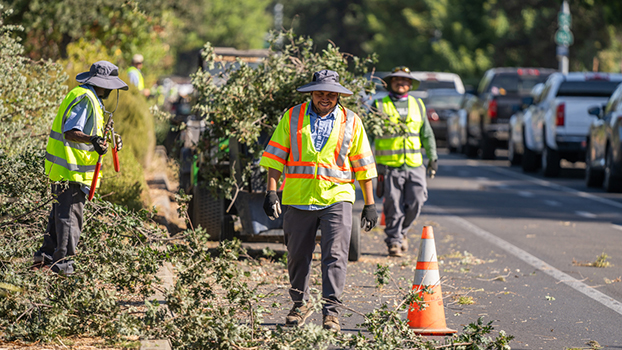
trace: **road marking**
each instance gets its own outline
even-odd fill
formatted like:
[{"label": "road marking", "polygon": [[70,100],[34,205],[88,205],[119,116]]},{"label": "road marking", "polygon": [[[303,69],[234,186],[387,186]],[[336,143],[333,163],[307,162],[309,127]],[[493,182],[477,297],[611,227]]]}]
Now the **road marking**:
[{"label": "road marking", "polygon": [[612,310],[622,315],[622,303],[591,287],[585,284],[571,276],[559,270],[529,253],[483,229],[458,216],[452,215],[443,209],[436,206],[426,205],[427,208],[443,215],[455,224],[465,229],[475,235],[497,246],[518,258],[528,264],[552,277],[558,281],[567,285],[607,307]]},{"label": "road marking", "polygon": [[[489,168],[495,172],[514,177],[523,180],[525,180],[538,185],[555,189],[559,190],[563,192],[570,193],[580,197],[588,199],[604,204],[612,206],[617,208],[622,209],[622,203],[611,200],[593,195],[582,191],[577,190],[564,186],[552,183],[552,182],[535,178],[527,175],[517,173],[501,168],[490,166]],[[479,164],[480,167],[483,164]]]},{"label": "road marking", "polygon": [[620,225],[612,224],[612,227],[615,229],[622,231],[622,226]]},{"label": "road marking", "polygon": [[561,203],[553,200],[544,200],[544,202],[545,204],[553,207],[557,207],[561,205]]},{"label": "road marking", "polygon": [[526,191],[518,191],[517,194],[522,197],[529,198],[534,197],[534,194],[532,192]]},{"label": "road marking", "polygon": [[581,211],[575,211],[575,214],[582,217],[589,218],[595,218],[598,217],[594,214],[589,212]]},{"label": "road marking", "polygon": [[486,177],[476,177],[477,182],[478,181],[480,181],[485,182],[490,180]]}]

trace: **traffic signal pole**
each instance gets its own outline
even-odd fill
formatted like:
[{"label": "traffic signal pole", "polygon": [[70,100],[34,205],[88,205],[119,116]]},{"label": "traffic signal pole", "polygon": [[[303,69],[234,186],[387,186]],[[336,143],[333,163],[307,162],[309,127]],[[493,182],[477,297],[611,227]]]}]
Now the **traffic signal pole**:
[{"label": "traffic signal pole", "polygon": [[566,75],[569,71],[569,47],[574,41],[573,35],[570,29],[572,18],[571,16],[568,2],[564,0],[559,13],[558,14],[558,24],[559,28],[555,34],[555,41],[557,44],[557,56],[559,63],[559,71]]}]

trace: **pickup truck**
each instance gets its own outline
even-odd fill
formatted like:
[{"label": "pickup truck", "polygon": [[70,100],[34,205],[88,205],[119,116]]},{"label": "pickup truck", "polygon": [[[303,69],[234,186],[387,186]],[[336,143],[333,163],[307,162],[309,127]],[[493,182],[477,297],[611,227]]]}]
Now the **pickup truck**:
[{"label": "pickup truck", "polygon": [[592,118],[587,112],[591,106],[605,104],[622,79],[622,74],[572,72],[566,75],[559,73],[552,74],[546,82],[538,105],[531,114],[525,115],[524,124],[524,135],[523,139],[525,148],[522,161],[524,172],[536,171],[540,163],[545,176],[550,177],[560,176],[562,158],[570,162],[581,161],[585,160],[586,140]]},{"label": "pickup truck", "polygon": [[467,112],[467,138],[465,148],[466,156],[475,157],[481,149],[481,159],[495,159],[495,149],[507,147],[509,136],[509,120],[515,110],[515,106],[522,104],[523,97],[529,96],[531,90],[536,84],[544,82],[555,70],[544,68],[492,68],[485,73],[478,87],[477,100]]}]

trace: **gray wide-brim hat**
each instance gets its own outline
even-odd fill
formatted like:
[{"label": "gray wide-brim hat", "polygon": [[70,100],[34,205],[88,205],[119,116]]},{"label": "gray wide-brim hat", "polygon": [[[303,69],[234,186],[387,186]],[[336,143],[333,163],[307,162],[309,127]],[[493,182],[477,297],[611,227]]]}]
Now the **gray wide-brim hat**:
[{"label": "gray wide-brim hat", "polygon": [[107,61],[99,61],[92,64],[88,72],[79,73],[76,77],[77,82],[83,84],[87,84],[111,90],[117,89],[128,90],[128,85],[118,77],[118,67],[115,65]]},{"label": "gray wide-brim hat", "polygon": [[297,88],[297,91],[303,93],[315,91],[324,91],[333,92],[341,94],[345,96],[350,96],[354,93],[343,86],[339,82],[339,75],[337,72],[329,70],[322,70],[314,73],[312,82]]},{"label": "gray wide-brim hat", "polygon": [[[391,90],[391,79],[394,77],[402,77],[406,78],[411,79],[412,83],[412,85],[411,90],[415,90],[419,87],[420,83],[420,81],[413,76],[410,72],[410,71],[401,70],[401,69],[396,71],[397,67],[392,73],[384,77],[383,80],[386,82],[388,90]],[[404,68],[407,69],[409,68]]]}]

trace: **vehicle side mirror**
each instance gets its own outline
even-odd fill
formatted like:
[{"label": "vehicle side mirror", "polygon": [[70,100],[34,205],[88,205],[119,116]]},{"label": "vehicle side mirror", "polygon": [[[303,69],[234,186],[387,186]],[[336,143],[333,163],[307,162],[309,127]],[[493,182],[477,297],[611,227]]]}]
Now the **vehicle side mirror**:
[{"label": "vehicle side mirror", "polygon": [[598,117],[600,117],[601,111],[602,110],[601,107],[597,106],[593,106],[588,109],[588,114]]}]

